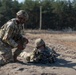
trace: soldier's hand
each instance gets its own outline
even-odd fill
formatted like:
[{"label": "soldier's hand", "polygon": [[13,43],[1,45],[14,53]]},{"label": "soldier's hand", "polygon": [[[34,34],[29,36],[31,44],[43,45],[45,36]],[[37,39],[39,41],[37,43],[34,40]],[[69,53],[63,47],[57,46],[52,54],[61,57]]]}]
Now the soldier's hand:
[{"label": "soldier's hand", "polygon": [[19,44],[18,44],[17,48],[20,50],[23,50],[24,49],[23,45]]},{"label": "soldier's hand", "polygon": [[23,39],[26,44],[28,44],[28,42],[29,42],[27,38],[24,37]]}]

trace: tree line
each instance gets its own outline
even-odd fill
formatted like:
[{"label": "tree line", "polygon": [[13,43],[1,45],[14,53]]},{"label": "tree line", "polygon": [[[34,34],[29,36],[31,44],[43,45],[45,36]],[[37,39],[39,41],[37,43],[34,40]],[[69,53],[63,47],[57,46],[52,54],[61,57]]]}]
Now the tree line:
[{"label": "tree line", "polygon": [[29,15],[29,19],[26,25],[25,24],[25,28],[32,29],[39,29],[40,25],[39,26],[40,22],[39,24],[40,20],[40,6],[42,6],[42,29],[48,29],[57,30],[61,30],[71,28],[72,30],[76,30],[76,0],[71,1],[69,0],[40,0],[42,1],[38,0],[24,0],[24,2],[22,3],[20,3],[16,0],[0,0],[0,26],[1,26],[6,22],[12,18],[14,18],[16,16],[16,12],[21,9],[23,9],[27,11]]}]

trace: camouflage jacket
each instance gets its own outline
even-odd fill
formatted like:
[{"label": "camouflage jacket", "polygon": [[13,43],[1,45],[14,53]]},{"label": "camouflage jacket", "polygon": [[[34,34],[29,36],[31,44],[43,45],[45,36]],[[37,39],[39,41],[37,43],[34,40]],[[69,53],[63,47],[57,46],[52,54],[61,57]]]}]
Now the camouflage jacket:
[{"label": "camouflage jacket", "polygon": [[30,61],[34,61],[37,62],[42,61],[42,62],[46,61],[46,62],[51,59],[48,58],[52,58],[55,57],[55,54],[53,50],[48,47],[45,47],[44,51],[42,51],[38,49],[33,49],[35,50],[31,53],[30,57]]},{"label": "camouflage jacket", "polygon": [[6,23],[0,28],[0,39],[4,42],[13,47],[16,47],[18,45],[16,41],[17,41],[17,39],[22,37],[20,33],[22,29],[22,25],[17,24],[16,19],[18,18],[14,18],[10,20]]}]

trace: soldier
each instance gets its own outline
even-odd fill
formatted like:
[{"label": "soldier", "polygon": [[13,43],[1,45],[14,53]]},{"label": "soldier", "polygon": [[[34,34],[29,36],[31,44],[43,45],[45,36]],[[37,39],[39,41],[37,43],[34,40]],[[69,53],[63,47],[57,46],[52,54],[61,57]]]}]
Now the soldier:
[{"label": "soldier", "polygon": [[55,61],[56,56],[56,52],[52,49],[51,49],[45,45],[45,41],[44,43],[43,39],[40,38],[36,40],[35,43],[35,48],[33,52],[31,53],[29,53],[31,54],[26,57],[27,62],[41,63],[45,63],[43,64],[50,63],[54,63]]},{"label": "soldier", "polygon": [[[25,10],[21,10],[16,13],[16,18],[14,18],[10,20],[6,23],[0,28],[0,65],[3,65],[10,62],[14,62],[12,61],[17,62],[18,61],[17,58],[18,55],[22,52],[25,47],[25,46],[28,42],[28,39],[27,39],[20,34],[20,33],[23,28],[22,24],[23,25],[28,19],[28,15],[27,12],[23,11]],[[12,55],[12,49],[15,48],[16,48],[16,52],[15,50],[14,55]]]}]

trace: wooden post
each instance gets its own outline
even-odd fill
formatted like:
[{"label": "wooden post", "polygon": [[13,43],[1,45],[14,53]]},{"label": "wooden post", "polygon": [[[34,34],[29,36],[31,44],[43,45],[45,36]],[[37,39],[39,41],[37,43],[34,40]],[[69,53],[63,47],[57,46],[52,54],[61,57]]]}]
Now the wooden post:
[{"label": "wooden post", "polygon": [[40,4],[40,28],[39,28],[41,31],[42,27],[42,6]]}]

